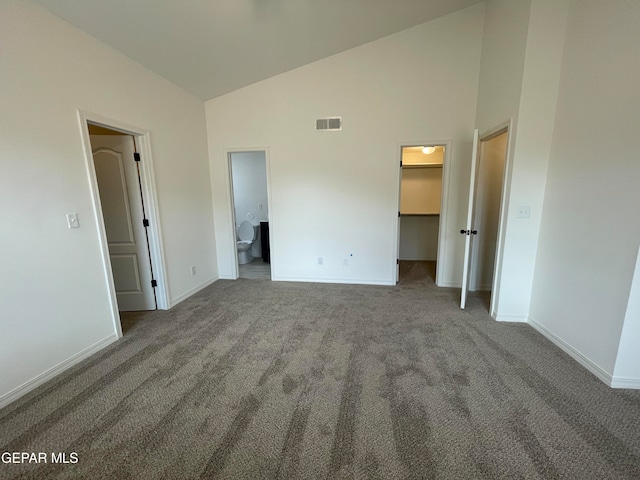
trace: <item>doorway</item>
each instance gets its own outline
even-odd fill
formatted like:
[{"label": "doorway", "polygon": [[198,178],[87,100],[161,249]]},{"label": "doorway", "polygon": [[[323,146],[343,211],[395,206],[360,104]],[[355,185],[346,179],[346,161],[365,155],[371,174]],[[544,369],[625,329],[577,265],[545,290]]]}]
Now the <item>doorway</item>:
[{"label": "doorway", "polygon": [[476,130],[474,142],[474,155],[470,188],[467,226],[459,233],[466,234],[464,267],[461,303],[461,308],[465,308],[467,292],[488,292],[487,301],[487,308],[493,315],[495,302],[495,292],[499,274],[500,231],[504,212],[504,204],[509,138],[509,126],[504,126],[484,135],[479,140]]},{"label": "doorway", "polygon": [[235,231],[235,253],[238,278],[271,280],[271,247],[269,229],[269,200],[267,174],[267,156],[265,150],[253,150],[251,151],[234,151],[228,153],[231,185],[233,223]]},{"label": "doorway", "polygon": [[441,218],[443,199],[443,185],[445,158],[448,149],[445,144],[426,143],[418,145],[401,145],[400,180],[398,222],[398,264],[396,282],[400,280],[401,268],[405,279],[410,270],[423,276],[428,274],[433,283],[438,283],[438,259],[440,248],[442,224]]},{"label": "doorway", "polygon": [[475,207],[475,225],[474,229],[478,232],[475,238],[475,245],[471,260],[473,266],[470,277],[470,291],[491,291],[494,277],[498,233],[506,158],[508,136],[508,132],[505,130],[492,137],[480,139],[480,147],[477,177],[477,183]]},{"label": "doorway", "polygon": [[[118,339],[122,337],[123,329],[120,311],[147,309],[166,309],[170,308],[164,275],[165,269],[157,204],[150,139],[147,131],[93,113],[78,111],[78,118],[85,158],[100,248],[102,255],[103,271],[111,307],[111,314]],[[143,306],[133,306],[126,301],[122,292],[142,290],[143,283],[152,287],[151,292]],[[117,202],[112,202],[110,198],[100,198],[106,190],[105,184],[116,181],[120,182],[120,194]],[[114,263],[110,243],[119,248],[127,248],[131,242],[140,247],[140,252],[113,251]],[[130,218],[120,219],[117,211],[128,208],[131,212]],[[107,234],[107,223],[111,223],[120,237]],[[117,144],[98,144],[93,134]],[[118,150],[125,147],[116,143],[124,139],[128,144],[129,153]],[[125,157],[130,160],[134,155],[133,175],[130,162],[126,169]],[[148,262],[148,267],[137,265],[137,272],[134,264],[134,257],[136,265],[140,260]],[[99,170],[106,169],[109,174],[104,179],[101,172],[99,177]],[[134,227],[142,228],[144,233],[136,235]],[[123,158],[122,164],[116,168],[113,163],[120,164],[119,156]],[[122,232],[129,230],[129,239]],[[129,241],[133,235],[135,242]],[[125,277],[124,285],[120,280]],[[133,180],[127,181],[129,175]]]},{"label": "doorway", "polygon": [[142,196],[140,174],[138,164],[140,160],[134,136],[89,123],[88,128],[102,214],[107,240],[110,260],[119,312],[153,310],[157,308],[154,287],[153,269],[149,251],[149,244],[146,229],[149,225]]}]

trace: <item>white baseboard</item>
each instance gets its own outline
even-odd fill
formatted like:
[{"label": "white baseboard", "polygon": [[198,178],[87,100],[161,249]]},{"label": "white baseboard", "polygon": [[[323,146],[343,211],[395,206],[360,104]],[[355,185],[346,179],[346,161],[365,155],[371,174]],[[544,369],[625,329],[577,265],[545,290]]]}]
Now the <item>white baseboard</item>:
[{"label": "white baseboard", "polygon": [[447,281],[443,281],[436,284],[436,286],[440,287],[449,288],[456,288],[460,289],[461,287],[461,283],[451,282]]},{"label": "white baseboard", "polygon": [[190,297],[196,293],[212,284],[220,278],[216,276],[195,287],[182,294],[174,299],[170,300],[169,305],[169,309],[174,307],[183,301]]},{"label": "white baseboard", "polygon": [[238,278],[232,275],[220,275],[218,278],[218,279],[223,280],[235,280]]},{"label": "white baseboard", "polygon": [[349,279],[339,278],[317,278],[272,276],[272,281],[293,282],[318,283],[345,284],[368,285],[372,285],[395,286],[396,284],[395,279],[391,281],[387,280],[382,281],[372,280]]},{"label": "white baseboard", "polygon": [[620,377],[613,376],[610,385],[612,388],[631,389],[640,389],[640,379],[636,378]]},{"label": "white baseboard", "polygon": [[511,322],[526,323],[528,320],[528,316],[523,314],[504,314],[496,312],[492,312],[491,315],[496,321],[503,322]]},{"label": "white baseboard", "polygon": [[[612,376],[599,366],[594,363],[584,355],[538,322],[534,318],[529,317],[528,322],[531,326],[570,356],[606,384],[614,388]],[[614,387],[617,388],[633,388],[631,387]],[[640,386],[640,380],[635,380],[639,384]]]},{"label": "white baseboard", "polygon": [[88,347],[64,361],[40,374],[11,391],[5,394],[0,397],[0,409],[16,400],[37,387],[78,363],[96,353],[112,343],[118,340],[117,334],[113,333],[107,337]]}]

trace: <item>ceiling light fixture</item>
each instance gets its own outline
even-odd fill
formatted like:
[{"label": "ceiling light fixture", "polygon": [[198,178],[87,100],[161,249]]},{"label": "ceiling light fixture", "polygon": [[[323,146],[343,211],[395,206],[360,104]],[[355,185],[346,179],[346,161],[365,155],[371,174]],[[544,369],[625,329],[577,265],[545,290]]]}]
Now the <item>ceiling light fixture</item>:
[{"label": "ceiling light fixture", "polygon": [[423,147],[422,152],[425,154],[431,154],[435,152],[436,148],[433,146],[425,146],[427,147]]}]

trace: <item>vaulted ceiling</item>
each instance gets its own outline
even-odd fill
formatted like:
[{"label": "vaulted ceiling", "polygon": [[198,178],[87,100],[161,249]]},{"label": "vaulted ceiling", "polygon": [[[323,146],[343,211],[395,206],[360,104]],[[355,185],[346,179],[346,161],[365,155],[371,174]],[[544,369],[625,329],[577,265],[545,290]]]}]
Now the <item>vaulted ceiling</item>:
[{"label": "vaulted ceiling", "polygon": [[203,100],[207,100],[281,73],[428,21],[480,2],[482,0],[179,0],[34,0],[50,11]]}]

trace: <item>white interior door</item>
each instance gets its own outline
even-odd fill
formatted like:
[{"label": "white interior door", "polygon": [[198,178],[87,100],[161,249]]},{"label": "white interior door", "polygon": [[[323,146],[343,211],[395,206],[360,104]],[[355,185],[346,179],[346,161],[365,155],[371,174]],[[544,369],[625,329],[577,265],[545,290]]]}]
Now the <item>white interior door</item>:
[{"label": "white interior door", "polygon": [[399,175],[398,178],[399,185],[398,192],[398,205],[397,228],[397,237],[396,264],[396,285],[399,281],[399,276],[400,270],[399,263],[400,251],[401,229],[401,210],[402,188],[402,146],[400,149]]},{"label": "white interior door", "polygon": [[146,230],[144,223],[144,212],[140,187],[138,168],[134,159],[135,146],[132,135],[90,135],[92,150],[112,269],[119,311],[152,310],[156,308],[156,303]]},{"label": "white interior door", "polygon": [[465,235],[465,241],[463,265],[462,286],[460,308],[465,309],[466,303],[469,290],[469,283],[471,264],[471,251],[473,239],[476,233],[473,229],[473,224],[476,176],[476,169],[478,148],[479,134],[477,128],[474,132],[472,149],[471,170],[469,193],[469,197],[466,223],[465,228],[459,232]]}]

